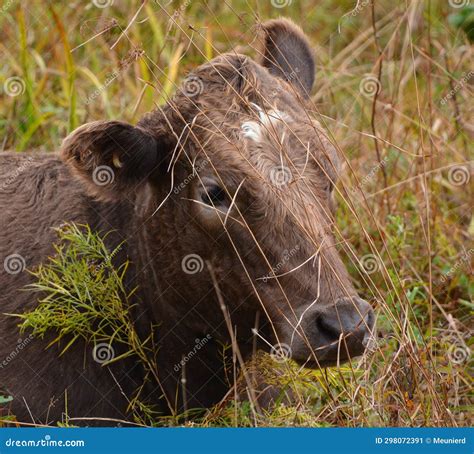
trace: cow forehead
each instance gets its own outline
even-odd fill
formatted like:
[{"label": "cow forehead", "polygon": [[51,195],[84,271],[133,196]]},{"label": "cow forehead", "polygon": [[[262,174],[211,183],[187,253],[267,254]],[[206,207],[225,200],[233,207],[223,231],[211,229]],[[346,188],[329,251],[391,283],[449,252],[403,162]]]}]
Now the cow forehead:
[{"label": "cow forehead", "polygon": [[297,174],[299,170],[310,173],[315,166],[310,162],[319,151],[316,146],[316,135],[315,131],[316,125],[311,123],[303,123],[300,118],[295,116],[294,113],[277,108],[264,109],[256,104],[252,104],[257,113],[253,119],[242,121],[240,127],[240,139],[249,158],[267,177],[269,172],[273,172],[272,178],[276,170],[282,178],[289,178],[291,173]]},{"label": "cow forehead", "polygon": [[[283,189],[286,184],[302,178],[307,178],[309,186],[323,184],[324,175],[329,172],[331,180],[333,171],[324,160],[326,154],[331,155],[334,150],[321,151],[323,138],[319,136],[322,131],[318,122],[291,109],[285,109],[284,105],[276,103],[265,108],[262,104],[250,103],[251,113],[234,115],[232,120],[225,121],[221,112],[212,111],[212,122],[207,117],[201,118],[203,125],[199,130],[198,138],[201,145],[199,147],[203,152],[215,165],[215,169],[230,177],[234,181],[239,181],[246,176],[267,181]],[[323,172],[316,160],[321,160],[325,168]]]},{"label": "cow forehead", "polygon": [[[195,119],[190,122],[198,144],[197,149],[209,159],[215,161],[216,169],[235,181],[246,175],[259,177],[263,176],[268,181],[271,172],[276,172],[284,178],[290,173],[285,169],[280,172],[273,167],[279,166],[291,168],[294,164],[298,168],[304,170],[304,174],[314,181],[323,179],[327,173],[332,178],[334,171],[332,165],[328,165],[327,156],[335,156],[335,151],[325,138],[324,130],[305,108],[305,104],[282,86],[275,88],[275,84],[261,83],[260,77],[275,79],[262,68],[263,74],[237,90],[204,91],[201,96],[192,98],[198,106]],[[319,166],[318,162],[323,164],[324,170],[314,168]],[[222,84],[222,77],[216,76],[217,81]]]},{"label": "cow forehead", "polygon": [[281,110],[276,109],[264,110],[259,105],[252,103],[253,107],[258,111],[258,120],[252,121],[245,121],[241,124],[242,136],[255,142],[262,142],[265,132],[269,133],[271,129],[275,132],[281,130],[286,125],[287,127],[292,120],[291,115]]}]

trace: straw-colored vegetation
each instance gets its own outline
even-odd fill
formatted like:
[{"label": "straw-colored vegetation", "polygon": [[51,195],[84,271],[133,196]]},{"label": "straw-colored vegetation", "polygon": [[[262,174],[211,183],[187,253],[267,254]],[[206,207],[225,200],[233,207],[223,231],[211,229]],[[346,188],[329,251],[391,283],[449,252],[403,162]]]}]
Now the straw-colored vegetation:
[{"label": "straw-colored vegetation", "polygon": [[[360,1],[307,0],[267,1],[125,1],[19,2],[12,0],[0,7],[1,102],[0,134],[2,150],[57,150],[62,139],[76,126],[95,119],[118,118],[134,123],[141,115],[167,100],[189,70],[226,50],[254,54],[255,22],[283,15],[293,18],[313,40],[317,62],[317,82],[312,98],[314,116],[322,122],[347,159],[338,187],[337,237],[341,253],[361,295],[376,307],[378,338],[362,361],[323,371],[299,370],[291,361],[278,365],[280,380],[294,389],[298,400],[294,406],[280,405],[270,414],[256,415],[249,404],[226,401],[195,421],[193,425],[428,426],[462,426],[472,424],[472,379],[469,370],[472,341],[473,286],[472,273],[474,222],[472,215],[473,194],[472,49],[465,17],[473,13],[466,2],[433,0],[393,2],[388,0]],[[126,314],[113,295],[122,295],[121,276],[127,266],[109,273],[89,274],[86,258],[73,269],[93,294],[108,286],[111,300],[102,302],[116,315],[108,319],[125,343],[146,362],[146,346],[136,344]],[[76,313],[76,318],[66,317],[70,326],[54,326],[61,334],[103,341],[102,333],[90,333],[90,310]],[[25,326],[45,330],[44,320],[57,321],[53,297],[50,304],[25,319]],[[72,270],[66,267],[54,268],[54,261],[38,272],[38,289]],[[89,255],[101,250],[101,241],[91,234],[82,243]],[[143,407],[137,422],[152,424]],[[155,419],[153,424],[180,423]],[[106,260],[113,251],[102,251]],[[0,397],[0,407],[9,396]],[[275,368],[269,363],[268,374]]]}]

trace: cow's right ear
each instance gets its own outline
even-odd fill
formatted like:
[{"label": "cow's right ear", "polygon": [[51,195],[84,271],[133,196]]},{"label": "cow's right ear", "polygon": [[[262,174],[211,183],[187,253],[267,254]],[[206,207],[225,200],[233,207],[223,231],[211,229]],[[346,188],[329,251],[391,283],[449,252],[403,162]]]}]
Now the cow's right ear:
[{"label": "cow's right ear", "polygon": [[302,95],[308,99],[315,79],[315,64],[312,50],[308,38],[298,26],[290,20],[282,18],[268,21],[262,24],[260,57],[259,62],[268,69],[270,73],[287,81],[300,91]]},{"label": "cow's right ear", "polygon": [[162,150],[157,139],[142,129],[120,121],[97,121],[83,125],[70,134],[64,141],[61,148],[61,155],[63,159],[80,179],[85,182],[89,192],[103,199],[115,199],[146,182],[157,169],[167,153]]}]

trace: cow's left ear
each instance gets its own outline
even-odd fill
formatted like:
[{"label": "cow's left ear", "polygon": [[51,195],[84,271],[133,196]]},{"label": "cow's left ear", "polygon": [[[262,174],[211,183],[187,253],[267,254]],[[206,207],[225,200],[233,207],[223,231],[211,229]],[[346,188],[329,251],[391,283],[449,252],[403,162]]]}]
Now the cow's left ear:
[{"label": "cow's left ear", "polygon": [[285,80],[291,84],[305,97],[309,97],[315,78],[315,64],[313,55],[308,38],[296,24],[287,19],[275,19],[263,23],[261,26],[262,31],[260,40],[261,44],[259,63],[267,68],[272,74]]},{"label": "cow's left ear", "polygon": [[129,192],[141,184],[145,183],[158,168],[167,154],[160,145],[159,140],[142,129],[120,121],[97,121],[83,125],[70,134],[64,141],[61,148],[61,155],[63,159],[80,179],[85,182],[89,192],[103,199],[115,199],[125,192]]}]

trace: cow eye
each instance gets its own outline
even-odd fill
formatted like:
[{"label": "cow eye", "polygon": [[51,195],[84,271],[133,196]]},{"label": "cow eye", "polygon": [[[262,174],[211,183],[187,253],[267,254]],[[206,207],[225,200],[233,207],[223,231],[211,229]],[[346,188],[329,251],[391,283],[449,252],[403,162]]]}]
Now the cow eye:
[{"label": "cow eye", "polygon": [[202,191],[201,197],[202,201],[208,205],[213,206],[222,205],[226,199],[226,194],[223,188],[219,186],[215,185],[206,188],[206,191]]}]

